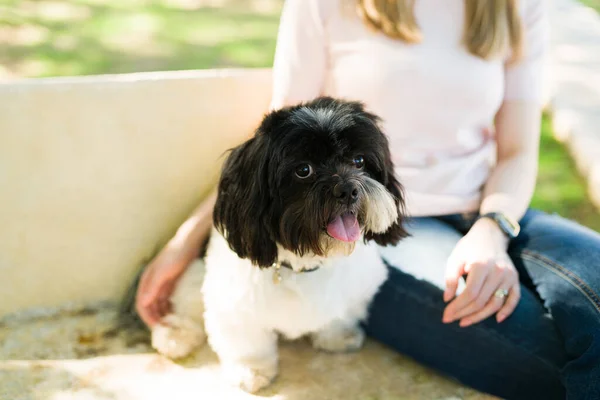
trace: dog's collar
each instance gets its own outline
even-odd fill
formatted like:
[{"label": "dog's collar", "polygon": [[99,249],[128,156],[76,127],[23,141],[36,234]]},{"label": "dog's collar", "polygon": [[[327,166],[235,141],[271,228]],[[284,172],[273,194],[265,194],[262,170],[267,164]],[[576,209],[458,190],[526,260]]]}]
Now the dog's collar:
[{"label": "dog's collar", "polygon": [[273,276],[273,281],[276,285],[281,282],[282,278],[280,271],[281,268],[287,268],[297,273],[306,273],[315,271],[320,269],[321,265],[317,265],[311,268],[305,268],[305,267],[298,271],[294,270],[291,264],[287,261],[283,260],[284,261],[277,261],[271,265],[275,268]]}]

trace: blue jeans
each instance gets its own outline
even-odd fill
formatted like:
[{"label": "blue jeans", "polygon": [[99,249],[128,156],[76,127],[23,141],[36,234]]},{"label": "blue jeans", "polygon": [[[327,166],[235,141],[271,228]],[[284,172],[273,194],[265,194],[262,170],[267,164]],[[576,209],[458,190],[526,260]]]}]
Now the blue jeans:
[{"label": "blue jeans", "polygon": [[[440,286],[418,277],[418,257],[441,253],[437,260],[444,260],[453,246],[445,245],[442,236],[451,237],[449,243],[465,234],[474,221],[475,215],[454,215],[432,218],[415,218],[407,225],[413,236],[405,246],[406,253],[414,253],[406,261],[407,265],[413,263],[416,273],[395,264],[389,267],[389,278],[374,300],[369,318],[365,325],[368,335],[398,351],[470,387],[507,399],[600,399],[600,235],[573,222],[537,211],[529,211],[521,221],[521,234],[509,245],[509,253],[520,275],[522,296],[517,308],[509,318],[499,324],[491,317],[470,327],[462,328],[456,323],[444,324],[440,321],[445,307]],[[404,262],[392,256],[393,263]],[[401,241],[398,252],[403,253]]]}]

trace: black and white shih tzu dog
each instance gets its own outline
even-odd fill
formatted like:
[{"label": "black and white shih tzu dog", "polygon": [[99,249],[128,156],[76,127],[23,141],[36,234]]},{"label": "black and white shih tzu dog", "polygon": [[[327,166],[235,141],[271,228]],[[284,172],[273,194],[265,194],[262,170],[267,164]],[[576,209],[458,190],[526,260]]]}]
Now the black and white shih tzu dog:
[{"label": "black and white shih tzu dog", "polygon": [[403,196],[401,186],[395,176],[387,139],[380,128],[378,116],[366,111],[361,103],[321,97],[312,101],[270,112],[265,117],[252,138],[232,151],[225,162],[218,188],[218,196],[214,212],[214,227],[204,261],[194,262],[182,277],[172,298],[173,310],[152,332],[153,347],[166,356],[174,358],[184,357],[204,342],[206,336],[211,347],[217,354],[226,377],[232,383],[249,392],[254,392],[268,385],[278,373],[278,336],[291,339],[309,336],[315,348],[335,352],[358,350],[362,345],[365,336],[358,323],[366,318],[370,302],[388,275],[377,246],[395,244],[406,235],[402,225]]}]

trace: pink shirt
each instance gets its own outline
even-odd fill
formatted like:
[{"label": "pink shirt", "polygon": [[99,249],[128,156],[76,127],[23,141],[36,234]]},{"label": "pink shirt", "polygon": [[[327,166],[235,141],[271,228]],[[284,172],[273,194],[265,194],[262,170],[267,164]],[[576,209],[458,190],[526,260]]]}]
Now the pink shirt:
[{"label": "pink shirt", "polygon": [[384,130],[389,138],[398,176],[406,189],[408,212],[412,215],[436,215],[473,211],[479,208],[482,187],[488,178],[494,159],[493,118],[504,100],[542,101],[542,70],[547,41],[546,10],[542,0],[520,0],[520,8],[524,25],[525,55],[518,64],[507,66],[506,58],[486,61],[469,54],[460,43],[464,18],[464,0],[415,0],[415,15],[424,40],[415,46],[371,32],[353,12],[354,0],[286,0],[281,18],[273,72],[274,78],[273,108],[311,99],[321,94],[364,102],[368,108],[382,117]]}]

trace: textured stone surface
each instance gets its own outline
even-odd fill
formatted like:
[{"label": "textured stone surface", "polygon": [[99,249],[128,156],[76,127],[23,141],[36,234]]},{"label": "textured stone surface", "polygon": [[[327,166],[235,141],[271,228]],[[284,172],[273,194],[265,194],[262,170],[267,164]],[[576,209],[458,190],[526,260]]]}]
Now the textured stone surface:
[{"label": "textured stone surface", "polygon": [[229,387],[221,381],[217,359],[207,346],[190,358],[174,363],[154,353],[144,341],[113,329],[115,313],[110,307],[97,310],[72,310],[58,315],[5,321],[0,326],[0,400],[125,400],[250,399],[264,397],[289,400],[320,399],[363,399],[368,400],[401,399],[491,399],[459,385],[373,342],[368,342],[363,350],[355,354],[333,355],[316,352],[304,342],[281,344],[281,367],[279,377],[271,387],[257,395],[250,395]]}]

